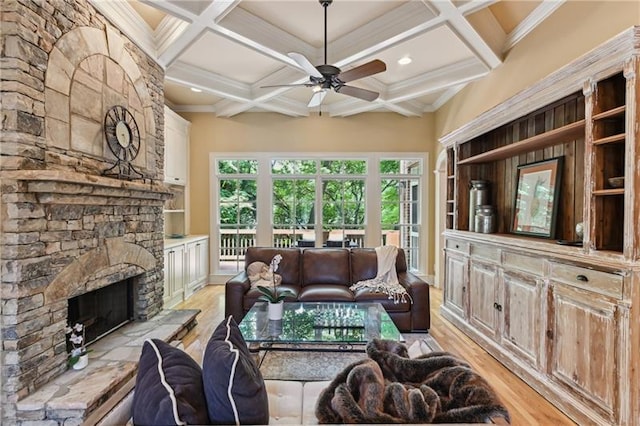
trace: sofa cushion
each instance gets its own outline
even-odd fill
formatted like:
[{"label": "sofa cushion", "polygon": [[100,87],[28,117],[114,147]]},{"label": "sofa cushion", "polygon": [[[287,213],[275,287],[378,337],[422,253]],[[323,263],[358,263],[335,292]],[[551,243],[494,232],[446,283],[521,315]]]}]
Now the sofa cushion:
[{"label": "sofa cushion", "polygon": [[180,424],[209,424],[206,401],[204,395],[201,368],[187,353],[158,339],[151,339],[144,342],[140,357],[132,406],[133,423],[137,425]]},{"label": "sofa cushion", "polygon": [[265,381],[268,394],[270,419],[268,424],[302,424],[303,390],[303,382],[297,381],[270,380]]},{"label": "sofa cushion", "polygon": [[343,285],[347,287],[350,285],[350,272],[349,249],[329,248],[314,248],[310,249],[303,249],[302,254],[302,287],[312,284],[332,284]]},{"label": "sofa cushion", "polygon": [[252,356],[248,350],[243,337],[233,317],[229,316],[219,324],[213,333],[207,345],[203,358],[203,379],[209,417],[214,424],[267,424],[269,419],[269,410],[267,392],[263,378]]},{"label": "sofa cushion", "polygon": [[350,253],[351,259],[352,279],[352,283],[357,283],[357,282],[375,278],[377,274],[377,256],[375,248],[353,248]]},{"label": "sofa cushion", "polygon": [[313,285],[307,285],[302,288],[298,296],[298,301],[303,302],[351,302],[355,300],[353,294],[349,289],[349,288],[343,285],[329,284],[315,284]]}]

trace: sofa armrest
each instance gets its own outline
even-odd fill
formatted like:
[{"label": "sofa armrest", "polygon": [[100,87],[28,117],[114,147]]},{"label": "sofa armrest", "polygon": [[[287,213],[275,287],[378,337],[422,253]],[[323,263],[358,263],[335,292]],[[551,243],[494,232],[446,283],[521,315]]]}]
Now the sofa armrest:
[{"label": "sofa armrest", "polygon": [[227,281],[225,285],[225,318],[232,315],[237,323],[240,323],[244,315],[243,305],[245,293],[250,289],[251,285],[248,277],[246,271],[242,271]]},{"label": "sofa armrest", "polygon": [[409,272],[398,272],[398,280],[401,285],[406,288],[413,301],[413,305],[411,309],[412,323],[412,330],[428,330],[430,327],[430,306],[429,285],[423,280]]}]

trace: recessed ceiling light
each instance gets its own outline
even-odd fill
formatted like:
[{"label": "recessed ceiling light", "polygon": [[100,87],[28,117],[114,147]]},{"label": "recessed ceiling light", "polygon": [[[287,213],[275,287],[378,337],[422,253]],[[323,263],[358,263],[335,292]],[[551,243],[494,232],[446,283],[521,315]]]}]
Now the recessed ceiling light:
[{"label": "recessed ceiling light", "polygon": [[198,88],[192,87],[191,86],[191,91],[198,93],[202,92],[202,90]]},{"label": "recessed ceiling light", "polygon": [[402,65],[406,65],[411,63],[412,61],[411,57],[407,56],[404,56],[398,60],[398,64]]}]

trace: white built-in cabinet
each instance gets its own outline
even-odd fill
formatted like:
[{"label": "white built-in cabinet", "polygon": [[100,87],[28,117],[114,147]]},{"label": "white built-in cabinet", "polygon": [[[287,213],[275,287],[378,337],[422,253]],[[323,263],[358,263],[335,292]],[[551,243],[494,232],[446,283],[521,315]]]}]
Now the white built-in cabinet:
[{"label": "white built-in cabinet", "polygon": [[174,196],[165,202],[164,211],[164,231],[165,235],[164,248],[165,275],[164,286],[164,308],[170,308],[183,301],[208,282],[209,268],[209,243],[208,236],[198,235],[189,235],[188,213],[189,205],[188,166],[190,122],[181,117],[165,105],[165,158],[164,162],[165,170],[165,181]]},{"label": "white built-in cabinet", "polygon": [[165,124],[164,128],[165,146],[164,166],[165,172],[165,182],[176,185],[186,185],[188,180],[188,158],[189,146],[190,122],[184,119],[165,105]]},{"label": "white built-in cabinet", "polygon": [[196,291],[208,283],[209,267],[209,241],[208,236],[196,235],[183,238],[165,240],[164,257],[164,272],[165,276],[164,285],[164,308],[170,308],[181,302],[190,296]]}]

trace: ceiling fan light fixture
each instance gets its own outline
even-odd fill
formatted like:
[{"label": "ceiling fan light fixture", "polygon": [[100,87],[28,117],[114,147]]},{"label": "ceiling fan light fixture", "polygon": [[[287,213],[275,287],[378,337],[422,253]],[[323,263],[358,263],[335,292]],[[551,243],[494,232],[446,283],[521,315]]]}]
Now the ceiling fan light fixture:
[{"label": "ceiling fan light fixture", "polygon": [[411,63],[412,62],[412,58],[411,57],[407,55],[402,57],[397,61],[399,65],[407,65]]},{"label": "ceiling fan light fixture", "polygon": [[200,89],[195,87],[191,87],[190,90],[196,93],[200,93],[203,91]]},{"label": "ceiling fan light fixture", "polygon": [[322,85],[319,84],[314,86],[313,85],[312,90],[315,94],[316,93],[323,91],[323,89]]}]

